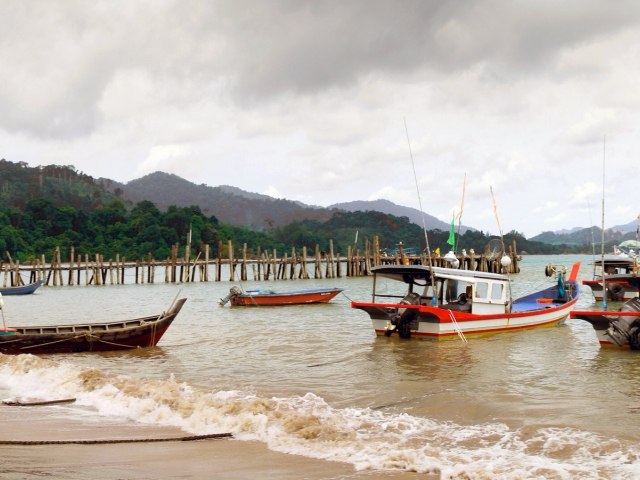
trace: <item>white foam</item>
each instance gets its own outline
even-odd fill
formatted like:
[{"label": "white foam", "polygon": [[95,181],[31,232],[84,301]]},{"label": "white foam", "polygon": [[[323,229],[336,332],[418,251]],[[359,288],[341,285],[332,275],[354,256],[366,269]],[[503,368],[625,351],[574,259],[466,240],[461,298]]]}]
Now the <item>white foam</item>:
[{"label": "white foam", "polygon": [[15,396],[48,400],[75,397],[79,404],[95,408],[100,414],[124,417],[143,423],[178,427],[192,434],[231,432],[240,440],[260,440],[276,451],[351,463],[358,469],[389,469],[436,473],[441,472],[443,478],[505,478],[640,478],[640,449],[635,445],[568,428],[541,428],[528,435],[519,430],[512,430],[502,423],[466,426],[429,420],[404,414],[390,414],[375,410],[351,408],[334,409],[321,398],[311,393],[302,397],[280,398],[261,398],[253,394],[237,391],[203,392],[171,377],[165,380],[147,380],[106,374],[94,369],[86,369],[29,355],[7,356],[0,354],[0,385]]}]

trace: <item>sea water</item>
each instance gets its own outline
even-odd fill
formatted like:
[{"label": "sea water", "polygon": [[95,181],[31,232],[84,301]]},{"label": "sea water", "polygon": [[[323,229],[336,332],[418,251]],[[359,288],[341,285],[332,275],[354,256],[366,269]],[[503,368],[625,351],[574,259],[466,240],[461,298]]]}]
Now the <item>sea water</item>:
[{"label": "sea water", "polygon": [[[441,342],[376,338],[367,313],[350,308],[350,300],[370,301],[372,278],[356,278],[246,282],[238,286],[283,291],[303,288],[342,287],[346,291],[328,304],[284,307],[221,307],[216,303],[234,284],[228,282],[140,285],[46,287],[31,296],[5,298],[5,316],[8,326],[113,321],[158,313],[167,308],[180,288],[188,301],[158,347],[120,352],[38,356],[0,356],[0,397],[42,400],[76,397],[77,403],[60,409],[60,415],[93,414],[98,422],[125,419],[146,424],[175,426],[191,434],[231,432],[240,440],[260,440],[276,451],[350,463],[357,469],[390,469],[439,473],[445,478],[640,478],[640,353],[600,347],[590,324],[568,319],[565,325],[471,339],[467,345],[457,340]],[[581,260],[580,280],[593,276],[591,256],[524,256],[520,274],[512,275],[513,298],[556,282],[543,276],[547,263],[570,265]],[[596,305],[588,288],[583,288],[576,309],[587,309]]]}]

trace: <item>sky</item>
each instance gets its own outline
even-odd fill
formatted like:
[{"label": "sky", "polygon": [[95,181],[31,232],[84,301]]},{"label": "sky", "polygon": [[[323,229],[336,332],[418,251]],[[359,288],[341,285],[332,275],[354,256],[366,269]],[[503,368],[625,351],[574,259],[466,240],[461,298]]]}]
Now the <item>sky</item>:
[{"label": "sky", "polygon": [[[530,237],[544,231],[601,224],[604,186],[606,227],[631,222],[640,213],[638,159],[640,151],[640,3],[628,1],[444,1],[321,1],[79,1],[11,1],[0,1],[0,158],[32,165],[71,165],[90,175],[126,182],[158,170],[178,175],[198,184],[225,185],[320,206],[358,200],[384,199],[418,209],[418,188],[424,210],[447,222],[460,207],[465,173],[466,185],[462,223],[496,234],[498,230],[489,188],[493,188],[502,231],[516,230]],[[418,187],[414,178],[408,139],[411,147]]]}]

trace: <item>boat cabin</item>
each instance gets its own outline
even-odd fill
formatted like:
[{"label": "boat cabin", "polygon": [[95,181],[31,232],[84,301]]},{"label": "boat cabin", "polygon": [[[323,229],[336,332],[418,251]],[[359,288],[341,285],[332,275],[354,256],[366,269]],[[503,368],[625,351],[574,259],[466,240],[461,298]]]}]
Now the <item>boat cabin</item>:
[{"label": "boat cabin", "polygon": [[[634,266],[638,266],[633,258],[625,258],[617,256],[613,257],[604,257],[604,271],[606,275],[625,275],[633,273]],[[602,278],[602,267],[603,263],[601,259],[593,263],[597,270],[596,277]]]},{"label": "boat cabin", "polygon": [[[416,265],[382,265],[371,269],[374,276],[372,303],[399,304],[400,302],[430,306],[482,315],[508,313],[508,301],[507,292],[509,278],[504,275],[491,273]],[[434,274],[435,292],[435,302],[431,278],[432,270]]]}]

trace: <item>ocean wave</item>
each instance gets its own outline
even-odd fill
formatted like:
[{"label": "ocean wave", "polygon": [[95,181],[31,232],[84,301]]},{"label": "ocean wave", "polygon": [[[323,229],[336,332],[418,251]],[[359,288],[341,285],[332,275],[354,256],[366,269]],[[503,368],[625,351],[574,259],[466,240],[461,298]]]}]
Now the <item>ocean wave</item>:
[{"label": "ocean wave", "polygon": [[101,414],[128,418],[142,423],[177,427],[191,434],[230,432],[239,440],[259,440],[275,451],[353,464],[358,470],[371,469],[401,470],[425,473],[440,473],[443,478],[479,479],[490,478],[640,478],[640,449],[637,445],[570,428],[535,428],[511,429],[505,424],[460,425],[449,422],[438,422],[405,414],[392,414],[366,408],[333,408],[312,392],[300,397],[263,398],[251,393],[239,391],[202,391],[172,377],[162,380],[111,375],[98,370],[40,358],[32,355],[7,356],[0,354],[0,385],[15,396],[48,400],[75,397],[78,404],[94,408]]}]

